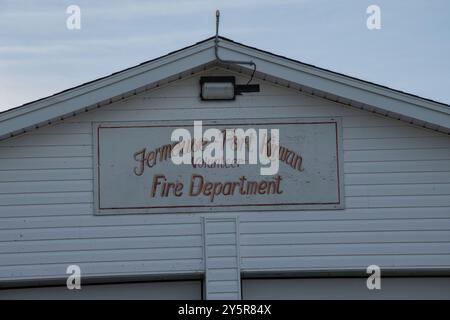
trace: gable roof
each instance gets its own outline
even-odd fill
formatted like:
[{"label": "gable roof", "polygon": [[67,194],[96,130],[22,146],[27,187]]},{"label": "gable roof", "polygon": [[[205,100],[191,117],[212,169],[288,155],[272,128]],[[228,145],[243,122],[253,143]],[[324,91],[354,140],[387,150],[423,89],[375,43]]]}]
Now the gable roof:
[{"label": "gable roof", "polygon": [[[272,82],[315,95],[330,100],[420,125],[435,130],[450,133],[450,105],[442,103],[331,71],[242,44],[220,36],[219,53],[222,59],[231,60],[253,60],[256,64],[256,76]],[[86,83],[0,113],[0,140],[23,132],[27,130],[95,108],[157,86],[161,83],[177,79],[184,75],[201,70],[208,66],[220,64],[217,60],[214,51],[214,36],[195,44],[138,65]],[[252,72],[247,67],[232,65],[226,67],[248,73]]]}]

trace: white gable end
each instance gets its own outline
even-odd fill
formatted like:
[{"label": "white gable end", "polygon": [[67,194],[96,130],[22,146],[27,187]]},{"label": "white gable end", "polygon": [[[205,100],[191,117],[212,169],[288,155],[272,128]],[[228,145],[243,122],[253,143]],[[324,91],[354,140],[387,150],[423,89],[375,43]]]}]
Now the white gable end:
[{"label": "white gable end", "polygon": [[[374,298],[366,288],[366,268],[370,265],[379,265],[383,274],[392,276],[398,290],[389,291],[389,283],[378,296],[404,298],[411,294],[449,298],[450,249],[450,106],[311,66],[240,44],[220,37],[220,58],[230,60],[252,60],[257,66],[252,83],[260,85],[260,92],[242,94],[230,101],[203,101],[200,97],[200,78],[204,76],[234,76],[238,84],[246,84],[253,71],[244,66],[219,64],[214,53],[214,39],[209,39],[165,56],[0,114],[0,288],[0,298],[30,294],[43,297],[35,288],[18,290],[10,287],[65,285],[67,266],[75,264],[82,269],[83,283],[93,283],[92,298],[110,291],[99,283],[124,282],[123,286],[139,297],[141,289],[155,297],[163,295],[216,299],[254,298],[263,293],[269,298],[289,296],[289,291],[307,295],[303,279],[287,282],[247,279],[257,277],[320,277],[306,281],[321,294],[332,294],[333,283],[347,283],[341,286],[349,296]],[[193,204],[189,210],[133,211],[127,206],[119,214],[99,213],[99,194],[102,188],[99,182],[99,123],[108,124],[167,123],[175,121],[191,123],[195,120],[240,122],[252,119],[286,121],[291,120],[332,119],[334,123],[331,148],[317,135],[311,149],[322,147],[333,150],[330,163],[337,168],[329,181],[336,181],[338,205],[281,207],[269,206],[264,209],[226,205],[220,210],[208,204],[203,211]],[[147,195],[147,190],[117,176],[114,182]],[[292,196],[300,198],[305,178],[296,176]],[[121,148],[130,140],[118,136],[109,146]],[[111,169],[118,163],[119,153],[112,152]],[[222,178],[228,181],[237,172],[229,171]],[[406,286],[398,276],[412,276]],[[171,285],[157,282],[168,279],[178,280]],[[129,285],[129,280],[146,282],[142,285]],[[311,152],[316,162],[320,162],[320,153]],[[191,176],[195,170],[188,169],[180,175]],[[329,280],[341,276],[355,276],[350,282],[345,278]],[[309,188],[319,194],[325,193],[319,188]],[[301,283],[291,291],[286,289],[296,283]],[[132,160],[133,152],[124,154]]]},{"label": "white gable end", "polygon": [[[132,276],[166,277],[201,276],[205,273],[203,214],[197,213],[103,216],[95,216],[93,205],[93,146],[92,123],[99,121],[145,121],[222,119],[338,117],[342,119],[343,137],[345,209],[312,211],[226,212],[211,214],[208,218],[223,217],[224,223],[208,220],[207,227],[209,249],[217,258],[208,262],[214,282],[209,292],[211,297],[238,297],[240,288],[234,282],[241,274],[281,272],[364,272],[367,266],[374,263],[389,271],[441,272],[450,268],[450,136],[426,129],[270,83],[256,78],[262,92],[238,96],[234,102],[202,102],[199,98],[199,77],[203,75],[236,75],[239,82],[247,81],[248,77],[225,69],[213,68],[97,109],[82,113],[46,127],[0,142],[0,282],[8,283],[40,279],[64,279],[67,265],[76,262],[88,278]],[[232,296],[220,294],[227,287]],[[232,257],[239,253],[238,262]]]},{"label": "white gable end", "polygon": [[[288,59],[234,42],[220,37],[219,48],[222,59],[243,61],[252,60],[256,65],[257,74],[260,78],[292,88],[314,94],[327,99],[370,111],[447,133],[450,131],[450,106],[404,93]],[[4,139],[52,122],[72,116],[78,113],[105,105],[175,80],[218,63],[214,53],[214,39],[212,38],[162,57],[54,95],[7,111],[0,114],[0,139]],[[232,69],[249,74],[251,70],[238,66],[231,66]]]}]

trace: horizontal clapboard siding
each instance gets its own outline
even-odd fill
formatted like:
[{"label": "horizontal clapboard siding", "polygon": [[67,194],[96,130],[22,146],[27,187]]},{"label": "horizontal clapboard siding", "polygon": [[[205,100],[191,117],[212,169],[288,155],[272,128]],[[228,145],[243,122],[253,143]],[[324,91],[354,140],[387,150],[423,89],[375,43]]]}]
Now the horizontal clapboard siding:
[{"label": "horizontal clapboard siding", "polygon": [[[111,277],[118,276],[141,275],[167,276],[173,274],[186,274],[199,273],[203,268],[203,261],[201,258],[179,259],[169,260],[151,260],[141,259],[130,261],[111,261],[101,262],[94,259],[90,262],[82,263],[78,264],[82,270],[85,277],[94,276]],[[1,281],[13,280],[32,280],[41,278],[50,279],[58,279],[67,277],[66,270],[68,263],[59,263],[57,264],[31,265],[7,266],[0,266]],[[70,264],[76,263],[78,261],[72,261]],[[121,255],[118,251],[117,255]]]},{"label": "horizontal clapboard siding", "polygon": [[[230,299],[235,300],[241,298],[240,285],[240,268],[238,244],[238,219],[234,218],[227,218],[207,217],[203,219],[204,239],[205,270],[205,296],[207,300],[216,299]],[[227,234],[228,238],[227,244],[220,243],[223,236]]]},{"label": "horizontal clapboard siding", "polygon": [[[202,222],[199,214],[168,214],[113,216],[93,216],[93,184],[92,121],[118,121],[222,119],[289,117],[342,117],[346,210],[223,213],[232,217],[239,215],[241,271],[365,268],[369,264],[400,268],[450,268],[450,137],[396,120],[359,110],[261,81],[261,92],[238,97],[234,102],[207,103],[198,101],[199,74],[150,91],[4,141],[0,143],[0,280],[65,277],[67,264],[79,263],[85,275],[125,275],[187,273],[203,272],[204,268]],[[236,253],[235,225],[217,223],[209,230],[208,245],[215,250],[209,267],[216,270],[209,275],[212,292],[236,292],[236,265],[230,257]],[[219,70],[205,74],[225,74]],[[239,78],[240,83],[248,78]]]}]

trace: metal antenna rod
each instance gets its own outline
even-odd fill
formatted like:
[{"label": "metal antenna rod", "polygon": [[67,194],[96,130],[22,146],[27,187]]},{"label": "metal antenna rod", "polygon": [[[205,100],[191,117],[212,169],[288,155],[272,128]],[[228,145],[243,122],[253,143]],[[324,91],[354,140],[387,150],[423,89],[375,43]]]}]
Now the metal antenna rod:
[{"label": "metal antenna rod", "polygon": [[248,83],[252,80],[254,73],[256,69],[256,64],[252,61],[246,61],[228,60],[224,60],[220,58],[218,54],[219,44],[219,29],[220,11],[216,9],[216,25],[215,46],[215,56],[217,60],[221,63],[226,64],[239,64],[250,65],[254,67],[253,73]]},{"label": "metal antenna rod", "polygon": [[216,10],[216,29],[215,42],[218,43],[219,26],[220,15],[220,11],[218,10]]}]

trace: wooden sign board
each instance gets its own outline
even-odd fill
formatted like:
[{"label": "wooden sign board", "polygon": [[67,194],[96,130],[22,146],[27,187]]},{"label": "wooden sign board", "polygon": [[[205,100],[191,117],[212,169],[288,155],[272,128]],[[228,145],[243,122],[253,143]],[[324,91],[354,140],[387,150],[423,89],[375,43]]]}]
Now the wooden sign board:
[{"label": "wooden sign board", "polygon": [[222,131],[228,128],[257,129],[279,129],[279,171],[273,175],[261,175],[261,164],[208,164],[204,165],[186,164],[173,164],[171,157],[171,150],[176,142],[171,142],[171,133],[178,128],[184,128],[193,132],[193,121],[124,122],[94,123],[94,173],[95,213],[100,214],[112,214],[237,211],[324,209],[340,209],[344,207],[342,167],[342,137],[341,122],[339,118],[301,119],[288,119],[203,120],[203,132],[209,128],[216,128]]}]

